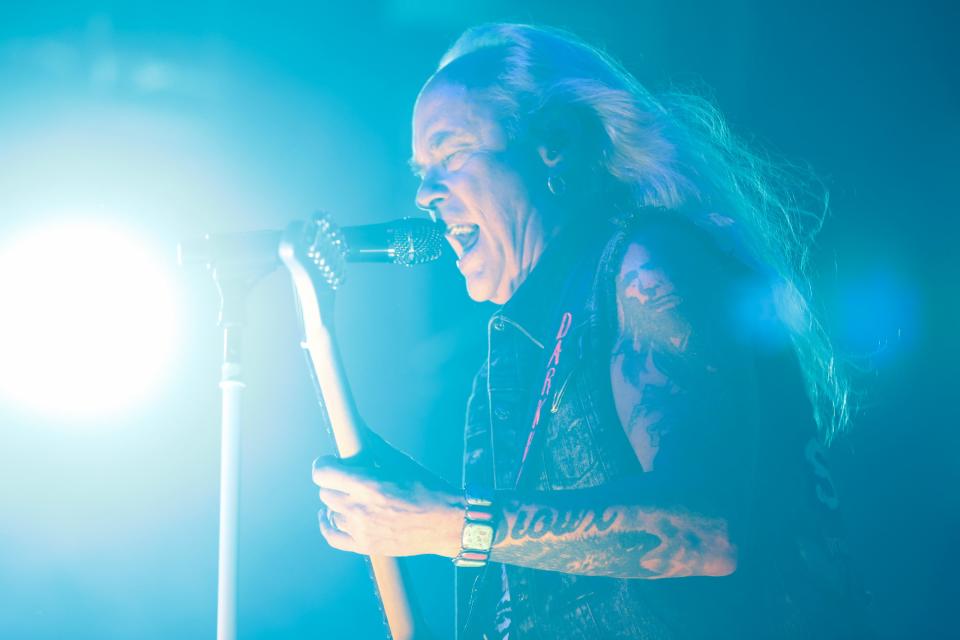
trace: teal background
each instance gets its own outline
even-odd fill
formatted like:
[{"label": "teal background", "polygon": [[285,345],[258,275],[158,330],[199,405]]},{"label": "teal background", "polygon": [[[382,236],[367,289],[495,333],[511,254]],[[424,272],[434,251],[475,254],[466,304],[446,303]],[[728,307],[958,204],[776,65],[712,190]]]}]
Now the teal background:
[{"label": "teal background", "polygon": [[[566,27],[609,50],[653,90],[674,85],[708,88],[737,131],[780,153],[813,166],[831,189],[833,210],[815,257],[822,304],[838,345],[865,364],[863,409],[850,434],[831,449],[855,558],[874,599],[871,615],[880,637],[954,637],[960,480],[957,400],[957,150],[960,146],[960,98],[956,70],[957,9],[950,3],[700,1],[491,2],[389,1],[291,3],[7,2],[0,3],[0,244],[9,233],[67,216],[102,218],[143,232],[169,260],[180,298],[176,365],[147,405],[96,421],[55,420],[0,403],[0,638],[212,638],[215,625],[220,337],[215,289],[206,274],[177,271],[173,251],[178,239],[209,232],[278,227],[322,207],[348,225],[414,214],[415,180],[406,168],[412,100],[444,50],[464,28],[485,20],[519,20]],[[278,271],[250,296],[240,561],[241,638],[378,637],[379,619],[361,560],[326,548],[315,526],[316,495],[308,473],[314,456],[331,452],[302,362],[289,284]],[[470,303],[450,260],[414,270],[357,267],[337,303],[341,342],[361,412],[388,438],[446,477],[458,480],[463,406],[473,372],[483,357],[483,325],[492,307]],[[440,638],[452,635],[452,576],[447,560],[421,557],[410,562],[432,626]]]}]

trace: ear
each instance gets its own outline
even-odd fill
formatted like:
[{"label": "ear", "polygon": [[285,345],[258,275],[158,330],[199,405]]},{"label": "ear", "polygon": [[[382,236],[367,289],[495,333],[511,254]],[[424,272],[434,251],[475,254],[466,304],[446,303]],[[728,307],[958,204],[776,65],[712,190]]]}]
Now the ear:
[{"label": "ear", "polygon": [[563,150],[558,149],[550,145],[540,143],[537,147],[538,155],[545,166],[551,169],[555,168],[563,162],[565,158],[565,154]]},{"label": "ear", "polygon": [[538,115],[533,129],[536,137],[536,147],[539,158],[548,169],[562,168],[563,164],[569,164],[581,146],[583,133],[582,114],[569,105],[558,107],[549,107]]}]

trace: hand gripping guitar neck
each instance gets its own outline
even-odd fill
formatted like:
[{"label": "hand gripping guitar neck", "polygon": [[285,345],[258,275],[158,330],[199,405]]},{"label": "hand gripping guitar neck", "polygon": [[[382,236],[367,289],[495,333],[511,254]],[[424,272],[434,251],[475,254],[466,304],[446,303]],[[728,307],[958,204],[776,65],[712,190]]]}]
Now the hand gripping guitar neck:
[{"label": "hand gripping guitar neck", "polygon": [[[280,258],[290,273],[299,305],[304,337],[302,344],[339,455],[345,458],[363,453],[365,427],[355,405],[334,336],[332,312],[333,291],[342,284],[349,249],[342,233],[324,213],[308,221],[291,223],[284,232],[280,245]],[[388,628],[393,640],[416,640],[427,637],[427,632],[413,604],[396,558],[371,556],[369,560]],[[424,261],[403,252],[404,260],[395,262],[408,265]],[[437,231],[438,236],[442,241],[442,232]],[[430,260],[440,254],[437,250]]]}]

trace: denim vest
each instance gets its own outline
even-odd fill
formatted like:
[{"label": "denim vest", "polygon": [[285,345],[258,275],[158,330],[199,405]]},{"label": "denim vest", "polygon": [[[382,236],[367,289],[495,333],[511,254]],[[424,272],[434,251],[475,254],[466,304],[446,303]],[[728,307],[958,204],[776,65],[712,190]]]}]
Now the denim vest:
[{"label": "denim vest", "polygon": [[[552,380],[518,488],[543,491],[593,487],[644,473],[617,415],[610,386],[610,356],[616,325],[615,279],[628,241],[633,238],[644,219],[637,217],[625,222],[611,223],[593,232],[572,234],[557,240],[512,300],[492,316],[488,324],[488,357],[475,379],[467,410],[463,478],[465,483],[513,490],[544,375],[562,313],[570,312],[574,319],[563,341],[562,360]],[[457,622],[460,640],[500,637],[492,627],[498,600],[502,597],[501,571],[505,569],[511,601],[509,636],[511,640],[716,638],[757,637],[774,629],[778,637],[805,637],[806,622],[794,619],[789,596],[773,585],[783,583],[783,573],[749,562],[732,576],[721,578],[695,577],[661,580],[633,580],[574,575],[492,564],[480,570],[457,570]],[[792,410],[810,416],[810,409],[802,399],[802,381],[797,377]],[[759,465],[744,472],[752,479],[766,472]]]}]

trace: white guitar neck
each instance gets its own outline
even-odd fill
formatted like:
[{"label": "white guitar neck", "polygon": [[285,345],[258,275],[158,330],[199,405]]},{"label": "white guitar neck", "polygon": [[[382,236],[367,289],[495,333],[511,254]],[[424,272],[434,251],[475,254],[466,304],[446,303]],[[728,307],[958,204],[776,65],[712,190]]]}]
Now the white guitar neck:
[{"label": "white guitar neck", "polygon": [[[326,285],[318,281],[320,276],[303,254],[303,249],[298,243],[303,234],[303,227],[294,222],[285,233],[280,246],[280,257],[289,271],[300,306],[304,331],[303,347],[306,351],[315,376],[321,400],[326,412],[338,454],[343,458],[355,456],[363,452],[365,426],[358,413],[349,385],[332,327],[332,318],[322,308],[317,287]],[[383,556],[369,556],[370,564],[391,636],[395,640],[417,640],[428,635],[416,616],[397,559]]]}]

